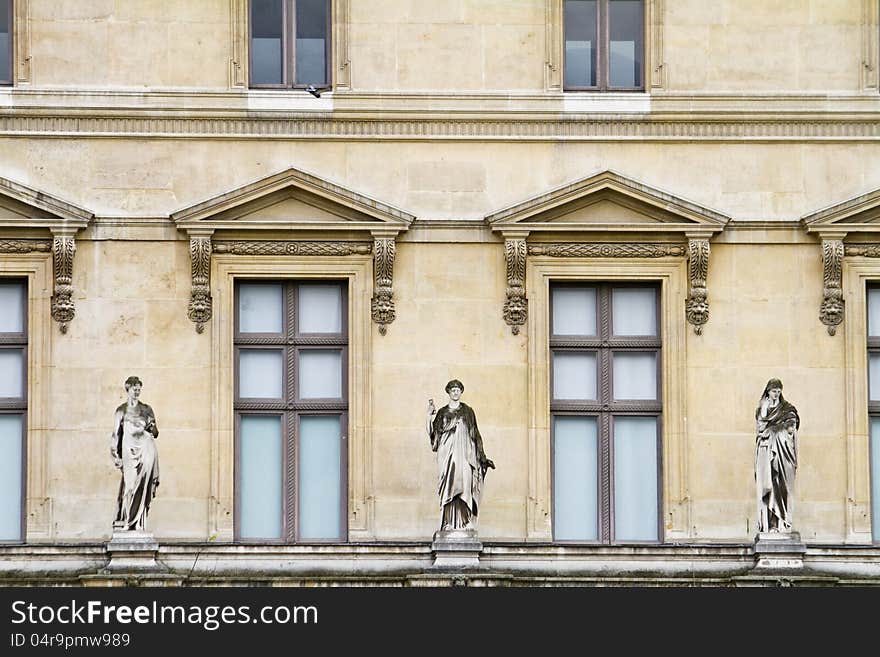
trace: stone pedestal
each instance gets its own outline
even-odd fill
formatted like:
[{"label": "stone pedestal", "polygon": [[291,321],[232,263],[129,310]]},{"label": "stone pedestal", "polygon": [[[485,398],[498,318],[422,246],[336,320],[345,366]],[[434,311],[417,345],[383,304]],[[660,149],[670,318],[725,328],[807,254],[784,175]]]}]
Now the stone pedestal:
[{"label": "stone pedestal", "polygon": [[121,529],[115,522],[111,539],[105,547],[110,560],[106,568],[106,572],[157,572],[165,569],[156,560],[158,545],[152,533],[146,532]]},{"label": "stone pedestal", "polygon": [[483,545],[478,539],[476,530],[470,529],[456,529],[454,530],[443,530],[435,532],[432,544],[433,566],[439,568],[450,567],[455,568],[479,566],[479,558]]},{"label": "stone pedestal", "polygon": [[806,551],[806,546],[801,540],[799,532],[760,532],[755,538],[755,568],[771,570],[794,570],[804,568],[803,557]]}]

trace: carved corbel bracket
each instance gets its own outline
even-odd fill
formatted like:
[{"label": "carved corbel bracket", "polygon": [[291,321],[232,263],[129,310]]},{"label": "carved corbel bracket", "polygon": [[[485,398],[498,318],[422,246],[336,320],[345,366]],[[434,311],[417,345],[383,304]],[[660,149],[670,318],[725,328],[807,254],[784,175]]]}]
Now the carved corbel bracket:
[{"label": "carved corbel bracket", "polygon": [[395,234],[375,233],[374,238],[374,292],[371,302],[371,310],[372,320],[379,325],[379,333],[384,336],[387,332],[387,326],[395,320],[396,315],[393,294],[393,270],[396,251]]},{"label": "carved corbel bracket", "polygon": [[820,309],[819,317],[821,322],[826,325],[829,335],[834,336],[837,328],[843,321],[845,313],[845,304],[842,291],[842,264],[845,251],[842,234],[820,234],[822,241],[823,269],[823,299]]},{"label": "carved corbel bracket", "polygon": [[74,235],[77,229],[53,229],[53,241],[52,245],[54,286],[51,301],[51,314],[54,320],[59,322],[61,332],[66,334],[69,324],[75,316],[75,304],[73,298],[72,276],[76,247]]},{"label": "carved corbel bracket", "polygon": [[525,291],[525,276],[527,252],[526,234],[516,234],[506,233],[505,238],[505,253],[507,281],[506,299],[503,306],[503,316],[505,323],[509,325],[513,335],[518,335],[521,326],[525,324],[528,316],[528,301]]},{"label": "carved corbel bracket", "polygon": [[709,239],[705,237],[689,237],[688,249],[689,289],[686,301],[686,317],[688,322],[694,326],[694,332],[698,335],[702,334],[703,326],[707,323],[709,316],[709,306],[707,294],[707,280],[710,251]]},{"label": "carved corbel bracket", "polygon": [[196,324],[196,331],[201,334],[204,330],[204,325],[212,318],[212,299],[210,289],[210,263],[212,248],[211,236],[213,231],[189,231],[192,281],[191,290],[191,297],[188,308],[188,318]]}]

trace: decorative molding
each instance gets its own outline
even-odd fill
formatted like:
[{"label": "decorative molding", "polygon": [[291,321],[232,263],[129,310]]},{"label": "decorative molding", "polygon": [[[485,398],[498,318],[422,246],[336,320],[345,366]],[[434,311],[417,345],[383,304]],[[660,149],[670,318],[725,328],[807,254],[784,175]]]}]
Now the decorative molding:
[{"label": "decorative molding", "polygon": [[546,52],[545,69],[545,90],[561,92],[563,88],[564,34],[563,17],[563,5],[562,0],[545,0],[545,18],[546,22],[545,31]]},{"label": "decorative molding", "polygon": [[300,241],[239,240],[235,241],[216,241],[213,245],[213,252],[217,253],[237,255],[262,256],[294,255],[303,256],[330,256],[369,255],[372,250],[372,244],[363,242],[323,241]]},{"label": "decorative molding", "polygon": [[66,334],[69,324],[75,316],[75,304],[72,297],[73,293],[72,281],[73,267],[76,249],[75,240],[71,232],[60,232],[54,235],[52,248],[53,258],[53,273],[54,281],[53,294],[51,300],[51,314],[54,320],[59,322],[61,332]]},{"label": "decorative molding", "polygon": [[842,265],[844,254],[844,245],[842,239],[827,239],[823,238],[822,243],[824,288],[819,317],[821,322],[826,325],[829,335],[834,336],[836,332],[836,327],[844,320],[845,304],[842,289]]},{"label": "decorative molding", "polygon": [[871,258],[880,258],[880,244],[845,244],[844,247],[846,256],[859,256]]},{"label": "decorative molding", "polygon": [[646,23],[647,27],[646,36],[648,40],[648,60],[644,70],[651,72],[650,87],[652,91],[661,90],[666,87],[667,71],[665,60],[664,37],[665,9],[664,0],[648,0],[647,5]]},{"label": "decorative molding", "polygon": [[[126,109],[123,114],[99,114],[93,109],[67,111],[59,109],[0,109],[0,135],[21,136],[150,138],[173,139],[192,137],[219,139],[262,139],[376,141],[422,141],[429,139],[464,141],[612,142],[621,141],[678,142],[735,142],[755,140],[762,142],[880,141],[880,121],[871,117],[794,117],[784,120],[756,115],[733,119],[726,115],[717,119],[686,115],[679,118],[656,117],[646,114],[623,119],[619,114],[576,114],[567,118],[519,117],[515,120],[492,118],[481,119],[431,118],[353,118],[331,117],[324,112],[317,116],[278,117],[279,112],[253,113],[229,116],[241,110],[219,110],[186,117],[165,109],[144,116],[138,109]],[[156,115],[166,110],[167,116]]]},{"label": "decorative molding", "polygon": [[248,88],[248,0],[230,0],[230,34],[231,38],[230,49],[230,59],[229,84],[231,88]]},{"label": "decorative molding", "polygon": [[35,252],[52,252],[53,248],[52,242],[48,240],[34,240],[12,239],[0,239],[0,253],[7,254],[21,254]]},{"label": "decorative molding", "polygon": [[528,300],[524,289],[526,261],[528,251],[525,238],[505,238],[505,254],[507,277],[506,299],[504,304],[502,313],[505,323],[510,326],[513,335],[517,335],[521,328],[526,322],[528,315]]},{"label": "decorative molding", "polygon": [[349,91],[352,87],[351,64],[349,45],[350,41],[350,0],[333,0],[332,9],[332,21],[333,59],[334,75],[332,80],[333,90],[337,92]]},{"label": "decorative molding", "polygon": [[679,244],[643,243],[576,243],[533,243],[528,245],[529,255],[557,257],[619,258],[646,258],[679,257],[688,255],[688,247]]},{"label": "decorative molding", "polygon": [[26,85],[30,83],[32,78],[32,62],[30,36],[29,0],[14,0],[14,14],[15,29],[14,37],[15,75],[14,84],[19,85]]},{"label": "decorative molding", "polygon": [[190,234],[191,273],[192,277],[191,290],[191,297],[188,308],[188,318],[196,324],[196,330],[200,335],[204,330],[204,325],[212,318],[212,299],[210,285],[210,266],[212,247],[210,235]]},{"label": "decorative molding", "polygon": [[371,302],[372,320],[379,325],[379,333],[384,336],[387,331],[387,325],[393,322],[396,316],[393,295],[393,269],[396,251],[395,237],[376,236],[374,244],[374,292]]},{"label": "decorative molding", "polygon": [[880,11],[880,0],[862,0],[862,47],[861,86],[864,91],[878,91],[878,66],[880,66],[880,52],[878,52],[878,30],[880,26],[878,22]]},{"label": "decorative molding", "polygon": [[686,303],[686,313],[687,321],[694,326],[694,332],[698,335],[702,334],[703,326],[707,323],[709,316],[709,305],[707,295],[707,280],[710,252],[709,239],[689,239],[688,248],[689,287]]}]

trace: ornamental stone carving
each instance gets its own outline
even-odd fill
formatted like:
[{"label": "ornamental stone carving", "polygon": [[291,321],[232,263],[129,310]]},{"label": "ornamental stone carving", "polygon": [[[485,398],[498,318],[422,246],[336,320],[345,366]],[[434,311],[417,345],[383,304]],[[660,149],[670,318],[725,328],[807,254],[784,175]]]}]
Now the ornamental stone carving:
[{"label": "ornamental stone carving", "polygon": [[338,242],[294,241],[218,241],[213,244],[212,252],[237,255],[285,255],[330,256],[369,255],[372,249],[370,243],[360,242]]},{"label": "ornamental stone carving", "polygon": [[204,325],[212,318],[212,299],[210,291],[210,259],[212,248],[210,235],[190,235],[190,244],[191,268],[192,278],[191,297],[188,308],[188,318],[196,324],[196,331],[201,334],[204,330]]},{"label": "ornamental stone carving", "polygon": [[19,253],[20,254],[35,252],[52,252],[53,248],[52,243],[47,240],[27,240],[5,239],[0,239],[0,253],[13,254]]},{"label": "ornamental stone carving", "polygon": [[687,250],[684,245],[676,244],[628,243],[537,243],[529,245],[528,250],[530,255],[557,257],[587,257],[628,258],[654,258],[683,256],[687,254]]},{"label": "ornamental stone carving", "polygon": [[527,250],[526,240],[522,238],[507,238],[505,242],[505,254],[507,274],[507,283],[506,298],[503,308],[503,318],[510,327],[513,335],[518,335],[521,326],[525,324],[528,314],[528,302],[524,289]]},{"label": "ornamental stone carving", "polygon": [[396,248],[394,237],[382,237],[376,236],[374,246],[374,294],[371,301],[372,320],[379,325],[379,331],[381,335],[385,335],[387,331],[387,325],[393,322],[396,316],[393,295],[393,270]]},{"label": "ornamental stone carving", "polygon": [[844,255],[844,247],[842,239],[823,239],[822,243],[823,263],[823,276],[824,282],[823,299],[820,309],[819,317],[821,322],[826,325],[829,335],[835,335],[837,327],[844,320],[845,304],[842,292],[842,263]]},{"label": "ornamental stone carving", "polygon": [[53,261],[54,291],[51,300],[51,314],[54,320],[59,322],[61,332],[66,334],[69,324],[75,316],[75,304],[72,297],[73,293],[72,281],[73,265],[76,249],[75,240],[72,234],[60,233],[54,236],[52,245]]},{"label": "ornamental stone carving", "polygon": [[709,316],[709,307],[707,295],[707,281],[710,247],[708,239],[690,239],[688,245],[689,291],[686,301],[686,313],[687,321],[694,326],[695,333],[700,336]]}]

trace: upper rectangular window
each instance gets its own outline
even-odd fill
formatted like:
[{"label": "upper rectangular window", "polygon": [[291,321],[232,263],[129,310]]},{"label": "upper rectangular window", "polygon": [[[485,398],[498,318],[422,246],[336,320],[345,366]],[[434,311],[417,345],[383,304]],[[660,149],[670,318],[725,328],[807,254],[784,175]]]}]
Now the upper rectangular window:
[{"label": "upper rectangular window", "polygon": [[308,281],[242,281],[236,284],[235,319],[236,506],[235,535],[240,540],[291,542],[341,542],[347,540],[347,495],[348,355],[347,288],[344,282]]},{"label": "upper rectangular window", "polygon": [[868,361],[868,402],[870,441],[870,460],[873,540],[880,543],[880,284],[868,285],[867,292],[867,339]]},{"label": "upper rectangular window", "polygon": [[662,410],[660,379],[659,287],[646,285],[557,283],[551,286],[550,320],[551,386],[550,400],[552,454],[553,536],[555,541],[593,541],[601,543],[660,540],[660,423]]},{"label": "upper rectangular window", "polygon": [[642,90],[644,86],[644,0],[564,0],[564,89],[569,90],[622,91]]},{"label": "upper rectangular window", "polygon": [[250,0],[250,86],[260,88],[304,88],[310,85],[320,88],[329,87],[330,37],[331,13],[330,0]]},{"label": "upper rectangular window", "polygon": [[13,0],[0,0],[0,85],[11,85],[13,82],[13,8]]},{"label": "upper rectangular window", "polygon": [[24,470],[27,405],[27,284],[25,280],[11,279],[0,279],[0,541],[24,541],[24,516],[23,507],[25,484]]}]

